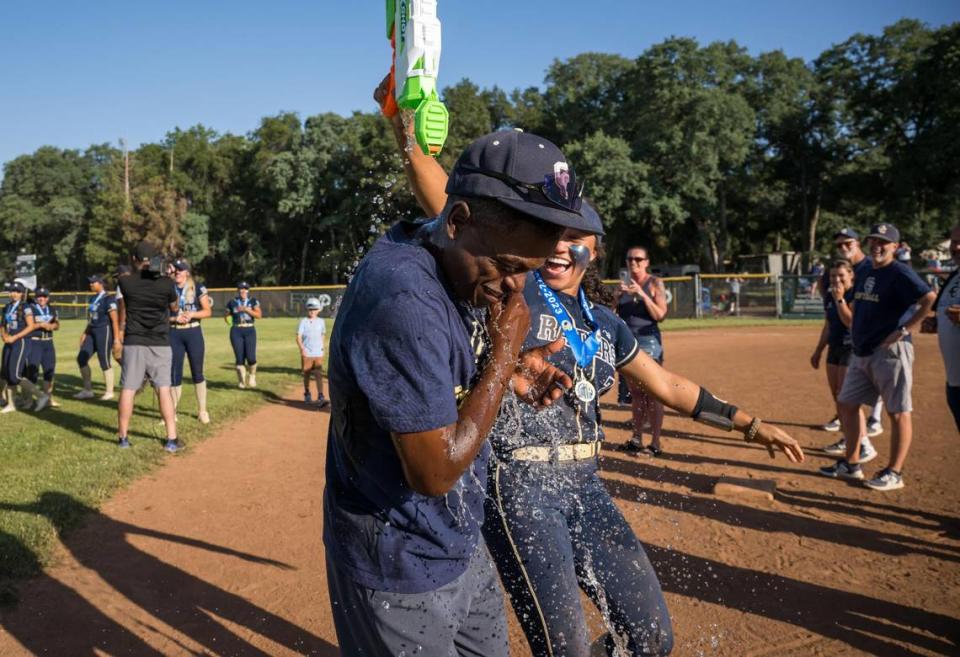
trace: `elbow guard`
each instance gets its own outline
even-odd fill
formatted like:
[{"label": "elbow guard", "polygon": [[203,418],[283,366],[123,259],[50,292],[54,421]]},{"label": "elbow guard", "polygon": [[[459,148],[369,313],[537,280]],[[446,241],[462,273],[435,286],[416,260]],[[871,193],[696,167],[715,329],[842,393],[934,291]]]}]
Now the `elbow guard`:
[{"label": "elbow guard", "polygon": [[696,421],[730,432],[734,427],[733,418],[737,411],[737,407],[715,397],[701,386],[698,399],[691,416]]}]

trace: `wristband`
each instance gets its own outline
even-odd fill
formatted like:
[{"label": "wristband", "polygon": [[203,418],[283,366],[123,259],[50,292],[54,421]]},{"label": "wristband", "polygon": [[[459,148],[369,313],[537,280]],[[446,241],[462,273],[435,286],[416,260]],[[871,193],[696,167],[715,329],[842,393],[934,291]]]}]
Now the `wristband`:
[{"label": "wristband", "polygon": [[757,417],[754,417],[751,422],[748,428],[744,433],[744,439],[746,443],[756,442],[756,436],[762,423],[761,419]]},{"label": "wristband", "polygon": [[737,411],[737,407],[715,397],[701,386],[699,397],[691,415],[694,420],[730,432],[734,427],[733,418]]}]

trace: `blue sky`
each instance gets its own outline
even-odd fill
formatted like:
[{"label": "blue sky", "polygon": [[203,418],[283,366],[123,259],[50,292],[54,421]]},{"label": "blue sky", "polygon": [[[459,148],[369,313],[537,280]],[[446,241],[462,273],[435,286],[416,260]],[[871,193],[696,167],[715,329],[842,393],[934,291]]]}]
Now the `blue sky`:
[{"label": "blue sky", "polygon": [[[202,123],[222,132],[245,133],[255,128],[261,117],[289,109],[305,116],[326,111],[372,110],[371,91],[389,66],[383,0],[274,0],[270,2],[203,0],[136,1],[0,0],[0,163],[47,144],[76,149],[125,137],[131,145],[161,140],[169,129]],[[710,0],[609,0],[571,1],[439,0],[439,11],[445,32],[440,85],[468,77],[480,85],[510,88],[540,85],[549,62],[587,51],[615,52],[631,58],[671,35],[696,37],[700,42],[734,39],[754,53],[777,49],[808,60],[856,32],[875,33],[902,17],[917,18],[933,26],[960,20],[960,2],[954,0],[893,1],[889,0],[724,1]]]}]

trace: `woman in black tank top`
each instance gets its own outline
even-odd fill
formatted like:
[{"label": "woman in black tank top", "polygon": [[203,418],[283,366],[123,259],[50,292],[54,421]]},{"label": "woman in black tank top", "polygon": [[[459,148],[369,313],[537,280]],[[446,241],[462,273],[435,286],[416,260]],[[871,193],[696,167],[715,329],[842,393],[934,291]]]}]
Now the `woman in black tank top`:
[{"label": "woman in black tank top", "polygon": [[[652,358],[662,365],[663,359],[662,339],[658,324],[667,314],[666,294],[662,281],[648,272],[649,260],[646,247],[635,246],[628,249],[626,261],[630,277],[628,282],[621,282],[617,313],[631,329],[641,348]],[[664,413],[663,405],[638,388],[629,385],[633,414],[634,428],[632,437],[623,447],[629,453],[659,456],[662,452],[660,437]],[[646,423],[650,424],[651,444],[645,448],[642,441],[643,428]]]}]

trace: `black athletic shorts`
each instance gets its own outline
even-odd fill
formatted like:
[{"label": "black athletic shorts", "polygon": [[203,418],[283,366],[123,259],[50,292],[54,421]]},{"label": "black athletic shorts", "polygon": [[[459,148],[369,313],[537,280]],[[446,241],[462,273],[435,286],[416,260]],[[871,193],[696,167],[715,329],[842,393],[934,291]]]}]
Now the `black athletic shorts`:
[{"label": "black athletic shorts", "polygon": [[853,354],[852,345],[829,345],[826,360],[827,364],[843,367],[848,367]]}]

